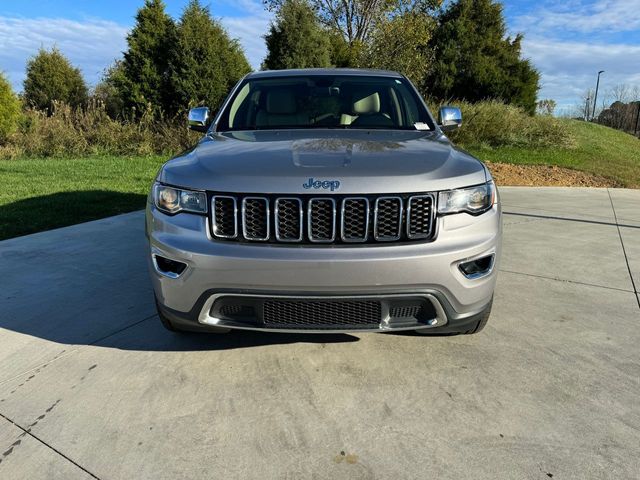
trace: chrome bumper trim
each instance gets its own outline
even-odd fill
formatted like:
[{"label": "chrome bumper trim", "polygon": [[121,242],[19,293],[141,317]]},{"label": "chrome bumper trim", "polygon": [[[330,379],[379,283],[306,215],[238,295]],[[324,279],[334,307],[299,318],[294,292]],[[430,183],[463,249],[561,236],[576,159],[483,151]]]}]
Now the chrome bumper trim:
[{"label": "chrome bumper trim", "polygon": [[[205,325],[234,329],[286,333],[343,333],[380,332],[418,330],[440,327],[447,324],[448,320],[445,311],[440,302],[434,295],[424,292],[400,294],[354,295],[327,296],[317,295],[278,295],[246,294],[226,292],[211,295],[205,302],[198,316],[198,323]],[[280,329],[246,325],[214,317],[209,314],[216,300],[227,296],[238,297],[304,300],[318,299],[325,300],[335,299],[340,300],[393,298],[422,297],[431,302],[436,312],[436,318],[428,325],[394,327],[388,323],[389,317],[381,321],[378,328],[368,329],[353,328],[319,329]]]}]

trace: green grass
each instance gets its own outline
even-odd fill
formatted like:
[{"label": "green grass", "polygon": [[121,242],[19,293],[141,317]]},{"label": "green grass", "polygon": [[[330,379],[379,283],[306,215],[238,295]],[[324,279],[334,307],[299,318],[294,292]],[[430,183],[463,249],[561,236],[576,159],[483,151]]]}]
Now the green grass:
[{"label": "green grass", "polygon": [[56,158],[1,160],[0,166],[0,239],[4,239],[79,223],[144,208],[149,188],[160,166],[167,158],[158,156],[138,157],[121,157],[105,156],[76,159],[60,159]]},{"label": "green grass", "polygon": [[574,140],[574,146],[570,148],[555,148],[547,147],[534,149],[523,147],[512,147],[508,146],[493,148],[469,145],[465,146],[469,151],[483,160],[501,163],[554,165],[581,171],[610,178],[620,185],[631,188],[640,188],[640,139],[628,134],[603,126],[575,120],[562,119]]}]

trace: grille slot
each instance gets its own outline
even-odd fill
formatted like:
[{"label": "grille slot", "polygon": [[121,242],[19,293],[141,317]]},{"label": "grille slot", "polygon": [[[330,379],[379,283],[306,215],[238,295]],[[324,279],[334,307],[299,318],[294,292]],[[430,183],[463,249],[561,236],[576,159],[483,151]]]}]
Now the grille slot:
[{"label": "grille slot", "polygon": [[250,194],[212,193],[211,197],[210,230],[212,237],[219,240],[279,243],[292,243],[325,245],[363,243],[377,244],[398,241],[431,241],[435,235],[436,204],[434,194],[429,193],[370,196],[331,195],[312,197],[308,195],[277,196],[273,195],[258,196]]},{"label": "grille slot", "polygon": [[331,328],[337,326],[344,328],[358,328],[376,326],[380,324],[382,311],[381,302],[376,300],[266,300],[263,305],[263,321],[265,326],[273,328],[305,328],[314,329]]},{"label": "grille slot", "polygon": [[374,234],[375,239],[381,241],[392,241],[400,239],[401,235],[402,215],[402,199],[399,197],[379,197],[376,201],[375,211]]},{"label": "grille slot", "polygon": [[301,200],[297,198],[278,198],[275,203],[275,215],[276,239],[285,242],[298,242],[302,240],[303,232],[303,213]]},{"label": "grille slot", "polygon": [[409,197],[407,209],[407,236],[411,239],[425,238],[430,237],[433,223],[432,220],[433,197],[429,195],[422,195]]},{"label": "grille slot", "polygon": [[212,199],[212,226],[214,235],[223,238],[235,238],[237,235],[237,203],[235,198],[230,196],[214,196]]},{"label": "grille slot", "polygon": [[269,203],[267,198],[261,197],[244,197],[242,205],[242,216],[243,236],[248,240],[261,241],[265,241],[269,239],[270,220],[269,215]]},{"label": "grille slot", "polygon": [[365,198],[347,198],[343,200],[341,215],[341,237],[344,242],[362,242],[366,241],[368,237],[369,207],[369,201]]},{"label": "grille slot", "polygon": [[330,198],[313,198],[309,200],[308,209],[308,234],[310,242],[331,242],[335,240],[335,230],[336,204],[334,199]]},{"label": "grille slot", "polygon": [[394,307],[390,309],[390,317],[397,318],[417,318],[421,311],[422,307],[419,305],[413,305],[409,306],[400,306]]}]

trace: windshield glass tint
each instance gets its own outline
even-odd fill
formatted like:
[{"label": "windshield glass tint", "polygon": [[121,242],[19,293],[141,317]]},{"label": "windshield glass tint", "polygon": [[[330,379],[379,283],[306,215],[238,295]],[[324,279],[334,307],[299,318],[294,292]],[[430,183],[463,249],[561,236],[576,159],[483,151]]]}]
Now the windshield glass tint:
[{"label": "windshield glass tint", "polygon": [[219,120],[218,131],[305,128],[395,129],[412,130],[433,130],[433,125],[426,110],[413,89],[404,78],[327,75],[319,76],[314,75],[249,79],[245,80],[226,107]]}]

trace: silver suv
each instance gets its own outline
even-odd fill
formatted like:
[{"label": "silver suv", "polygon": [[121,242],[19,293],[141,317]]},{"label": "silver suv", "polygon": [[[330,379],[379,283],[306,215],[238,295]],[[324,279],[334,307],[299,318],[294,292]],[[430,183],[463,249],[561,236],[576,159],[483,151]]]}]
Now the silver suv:
[{"label": "silver suv", "polygon": [[233,329],[274,331],[345,332],[414,330],[421,333],[476,333],[484,327],[490,314],[501,245],[501,211],[492,177],[482,162],[452,145],[443,132],[456,129],[462,124],[459,109],[442,107],[437,123],[413,85],[401,74],[386,71],[327,69],[254,72],[238,82],[211,122],[206,107],[193,109],[189,115],[190,128],[206,133],[196,147],[165,163],[158,174],[147,203],[146,232],[149,242],[148,260],[160,319],[169,330],[226,331]]}]

